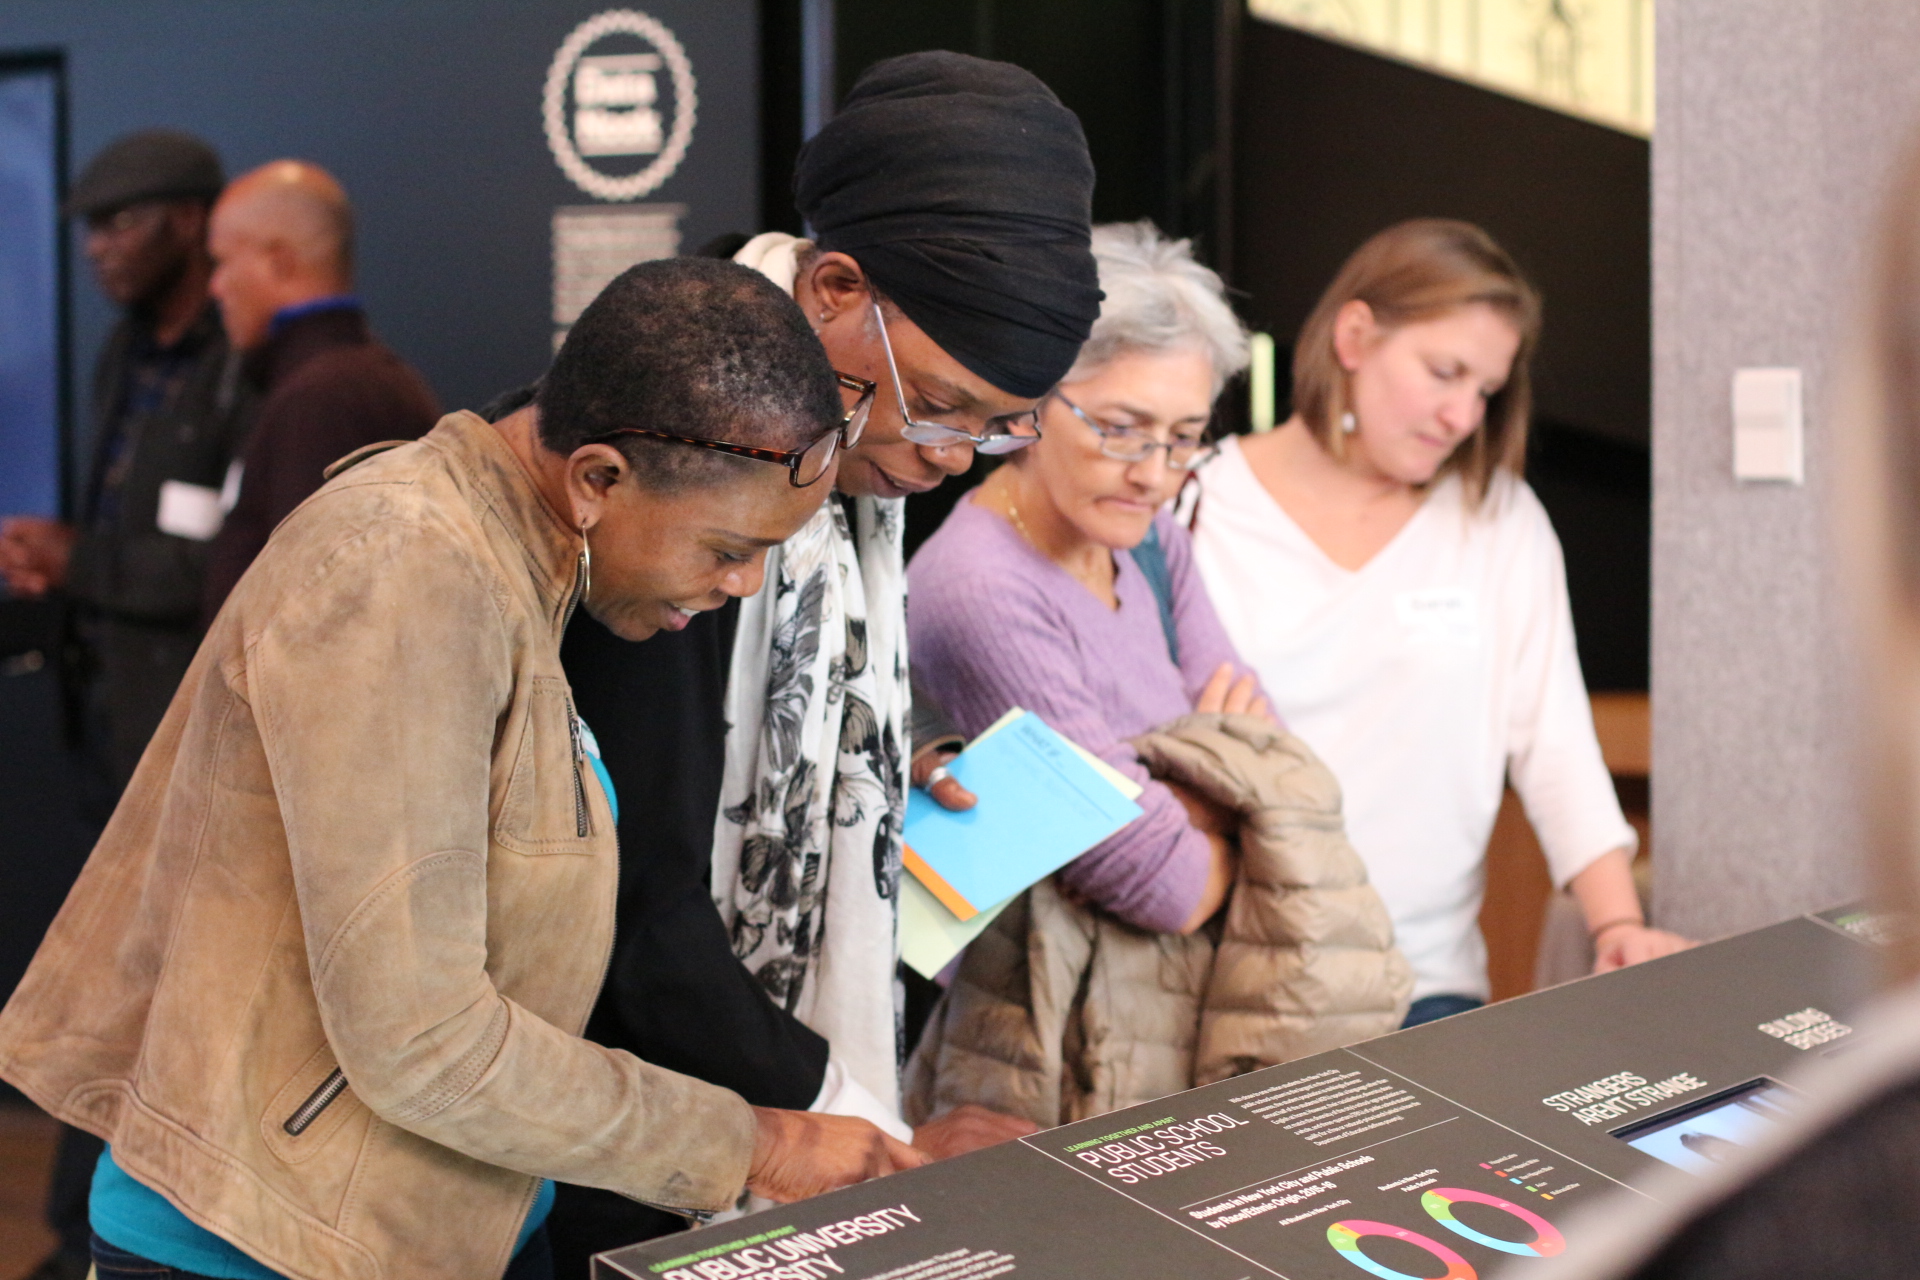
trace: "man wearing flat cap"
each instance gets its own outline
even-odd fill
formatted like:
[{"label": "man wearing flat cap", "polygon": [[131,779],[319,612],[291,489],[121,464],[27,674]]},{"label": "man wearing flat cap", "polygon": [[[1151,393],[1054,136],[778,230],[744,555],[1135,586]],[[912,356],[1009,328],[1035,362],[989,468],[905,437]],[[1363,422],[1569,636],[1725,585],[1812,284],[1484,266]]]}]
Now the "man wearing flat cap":
[{"label": "man wearing flat cap", "polygon": [[[911,1130],[899,1116],[902,1011],[898,1008],[896,915],[906,788],[933,760],[913,761],[902,542],[904,498],[969,469],[976,451],[1005,454],[1038,438],[1033,408],[1072,364],[1101,305],[1089,229],[1093,170],[1078,120],[1043,83],[1018,67],[951,53],[920,53],[873,65],[798,159],[795,202],[816,238],[763,233],[734,255],[792,293],[825,346],[860,434],[840,463],[836,499],[769,559],[767,586],[755,596],[635,647],[585,619],[572,625],[562,654],[583,715],[600,727],[604,760],[630,803],[621,833],[622,870],[616,952],[588,1034],[767,1104],[863,1116],[941,1157],[1030,1131],[1030,1125],[971,1106]],[[594,1252],[679,1228],[680,1223],[602,1192],[563,1186],[551,1225],[562,1274]]]},{"label": "man wearing flat cap", "polygon": [[[0,520],[0,571],[14,595],[31,598],[58,591],[73,603],[82,656],[65,673],[84,713],[82,739],[90,769],[89,820],[102,822],[130,777],[198,647],[200,602],[208,547],[222,517],[221,492],[230,464],[244,443],[248,397],[207,290],[212,267],[206,245],[209,209],[225,183],[219,158],[204,142],[186,133],[155,129],[124,136],[98,153],[73,186],[64,211],[86,222],[85,251],[101,288],[124,312],[99,355],[93,385],[93,460],[76,525],[31,516]],[[87,1263],[86,1193],[99,1143],[71,1129],[63,1141],[47,1213],[63,1244],[37,1276],[85,1275]]]},{"label": "man wearing flat cap", "polygon": [[114,795],[125,785],[197,648],[199,607],[208,543],[219,527],[222,483],[243,441],[246,395],[207,288],[212,268],[206,245],[208,211],[224,184],[220,161],[207,145],[186,133],[151,129],[120,139],[95,156],[72,189],[65,211],[86,221],[85,251],[102,291],[124,310],[99,356],[93,384],[93,459],[77,525],[17,516],[0,525],[0,569],[16,596],[63,591],[76,603],[97,670],[92,699],[104,740],[99,754]]}]

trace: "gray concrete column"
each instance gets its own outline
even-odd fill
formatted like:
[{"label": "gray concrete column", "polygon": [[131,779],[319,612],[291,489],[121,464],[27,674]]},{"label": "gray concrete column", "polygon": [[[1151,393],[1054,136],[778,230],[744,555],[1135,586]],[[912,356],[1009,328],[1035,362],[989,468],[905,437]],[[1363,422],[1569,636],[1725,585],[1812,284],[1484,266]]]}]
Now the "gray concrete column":
[{"label": "gray concrete column", "polygon": [[[1664,925],[1707,938],[1841,901],[1858,891],[1858,820],[1845,709],[1849,666],[1826,549],[1832,451],[1827,414],[1840,338],[1856,300],[1865,244],[1888,170],[1920,113],[1920,4],[1909,0],[1660,0],[1657,10],[1657,121],[1653,142],[1654,456],[1652,696],[1656,916]],[[1806,487],[1736,484],[1732,477],[1731,378],[1736,367],[1794,365],[1806,371]]]}]

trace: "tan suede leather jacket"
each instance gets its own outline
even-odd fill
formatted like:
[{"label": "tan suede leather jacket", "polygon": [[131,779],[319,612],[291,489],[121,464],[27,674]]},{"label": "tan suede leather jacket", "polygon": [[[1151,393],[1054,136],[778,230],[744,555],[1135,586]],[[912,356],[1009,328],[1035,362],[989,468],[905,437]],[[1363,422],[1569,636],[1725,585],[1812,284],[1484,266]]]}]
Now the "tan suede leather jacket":
[{"label": "tan suede leather jacket", "polygon": [[499,433],[475,416],[458,412],[417,443],[366,451],[283,523],[218,617],[110,824],[0,1022],[0,1073],[57,1117],[107,1138],[124,1170],[263,1263],[300,1280],[500,1276],[541,1176],[601,1187],[672,1209],[720,1210],[741,1192],[753,1146],[753,1113],[737,1095],[579,1039],[612,946],[617,841],[605,797],[579,752],[558,643],[578,587],[578,536],[553,516]]}]

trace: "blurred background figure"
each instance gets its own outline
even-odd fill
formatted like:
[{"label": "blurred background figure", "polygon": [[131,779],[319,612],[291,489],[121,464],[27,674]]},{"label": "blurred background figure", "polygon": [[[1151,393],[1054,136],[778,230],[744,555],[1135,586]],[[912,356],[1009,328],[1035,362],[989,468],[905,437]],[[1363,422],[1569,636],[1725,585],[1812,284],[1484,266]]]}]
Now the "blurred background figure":
[{"label": "blurred background figure", "polygon": [[197,647],[199,607],[209,539],[218,526],[220,488],[244,435],[241,381],[207,291],[212,264],[205,245],[209,210],[223,183],[220,162],[209,146],[184,133],[154,129],[130,135],[105,148],[83,172],[66,204],[67,212],[87,221],[86,252],[101,290],[125,311],[100,354],[94,378],[94,452],[77,526],[38,517],[13,517],[0,524],[0,568],[13,595],[31,598],[62,590],[76,603],[90,661],[88,680],[111,790],[103,814],[130,774]]},{"label": "blurred background figure", "polygon": [[353,211],[343,188],[324,168],[283,158],[236,178],[213,211],[209,243],[215,262],[211,284],[230,343],[246,357],[247,375],[261,387],[262,400],[237,477],[237,499],[214,541],[205,590],[205,620],[209,623],[281,519],[321,485],[327,465],[369,443],[422,436],[440,416],[438,401],[422,377],[373,335],[353,288]]},{"label": "blurred background figure", "polygon": [[[207,289],[213,266],[205,243],[210,209],[224,182],[220,159],[204,142],[186,133],[152,129],[125,136],[98,153],[74,184],[64,211],[86,223],[85,252],[100,288],[124,312],[98,356],[93,383],[93,454],[76,524],[22,515],[0,521],[0,574],[15,597],[62,596],[71,603],[75,639],[64,673],[86,771],[86,816],[97,829],[124,787],[196,650],[208,542],[219,525],[221,487],[245,435],[248,397]],[[84,1276],[88,1265],[86,1196],[99,1145],[90,1135],[64,1131],[47,1214],[62,1243],[36,1277]]]}]

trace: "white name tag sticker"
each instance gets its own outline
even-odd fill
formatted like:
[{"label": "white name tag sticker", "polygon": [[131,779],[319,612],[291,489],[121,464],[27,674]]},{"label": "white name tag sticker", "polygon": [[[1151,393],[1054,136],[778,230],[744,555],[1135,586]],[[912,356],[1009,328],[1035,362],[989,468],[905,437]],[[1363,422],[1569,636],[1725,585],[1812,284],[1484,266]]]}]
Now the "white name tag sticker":
[{"label": "white name tag sticker", "polygon": [[161,484],[156,524],[160,532],[196,541],[210,541],[219,531],[225,518],[220,489],[168,479]]},{"label": "white name tag sticker", "polygon": [[1408,642],[1415,644],[1473,647],[1480,643],[1480,624],[1476,593],[1467,588],[1441,587],[1402,592],[1395,597],[1396,617]]}]

